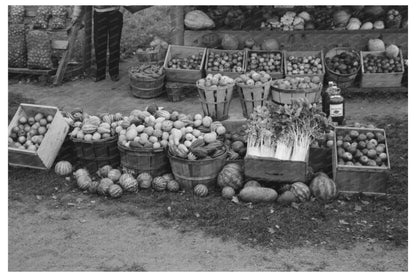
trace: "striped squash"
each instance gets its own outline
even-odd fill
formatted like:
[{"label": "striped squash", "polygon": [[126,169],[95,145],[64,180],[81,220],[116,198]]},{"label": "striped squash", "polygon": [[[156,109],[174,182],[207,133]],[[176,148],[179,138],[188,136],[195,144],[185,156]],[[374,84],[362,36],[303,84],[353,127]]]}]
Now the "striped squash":
[{"label": "striped squash", "polygon": [[98,194],[102,195],[106,195],[108,193],[110,186],[114,184],[112,180],[108,178],[102,178],[100,182],[97,189]]},{"label": "striped squash", "polygon": [[88,189],[88,192],[94,194],[92,193],[97,193],[98,185],[99,187],[99,182],[95,181],[92,181]]},{"label": "striped squash", "polygon": [[175,180],[171,179],[173,180],[168,181],[167,186],[167,190],[171,192],[175,192],[179,191],[180,187],[179,183]]},{"label": "striped squash", "polygon": [[87,190],[92,182],[92,179],[87,175],[82,175],[81,177],[77,178],[77,183],[78,187],[82,190]]},{"label": "striped squash", "polygon": [[137,180],[133,177],[130,177],[124,181],[121,185],[124,190],[128,192],[137,192],[138,190],[138,184]]},{"label": "striped squash", "polygon": [[145,172],[140,174],[137,177],[138,184],[140,188],[145,189],[147,189],[151,187],[153,179],[151,175],[148,173]]},{"label": "striped squash", "polygon": [[127,173],[123,173],[120,177],[118,181],[119,183],[122,187],[124,190],[124,187],[125,181],[129,179],[130,178],[134,178],[131,174]]},{"label": "striped squash", "polygon": [[72,171],[72,166],[70,162],[66,161],[59,161],[55,166],[55,173],[59,175],[64,176],[69,175]]},{"label": "striped squash", "polygon": [[168,181],[164,178],[160,176],[153,178],[152,185],[153,189],[157,191],[164,191],[166,189]]},{"label": "striped squash", "polygon": [[233,188],[234,190],[238,190],[242,188],[244,179],[242,166],[236,163],[230,163],[226,165],[225,165],[218,175],[217,180],[218,185],[222,188],[229,186]]},{"label": "striped squash", "polygon": [[316,197],[316,198],[324,201],[328,201],[333,199],[336,197],[337,193],[336,185],[334,181],[328,177],[325,173],[318,173],[318,175],[312,180],[310,184],[310,188],[312,195]]},{"label": "striped squash", "polygon": [[194,187],[194,194],[200,197],[204,197],[208,195],[208,189],[205,185],[201,184],[199,184]]},{"label": "striped squash", "polygon": [[308,200],[309,200],[311,193],[309,187],[305,184],[301,182],[297,182],[293,184],[292,183],[290,191],[294,194],[299,201],[304,202]]},{"label": "striped squash", "polygon": [[97,171],[97,175],[103,178],[107,177],[107,176],[109,172],[112,168],[110,165],[106,165],[102,167]]},{"label": "striped squash", "polygon": [[166,173],[161,176],[166,179],[168,182],[175,179],[174,178],[174,177],[172,173]]},{"label": "striped squash", "polygon": [[77,170],[73,173],[76,179],[77,179],[82,176],[87,175],[85,176],[89,176],[89,174],[87,170],[82,168]]},{"label": "striped squash", "polygon": [[113,181],[113,182],[117,182],[121,176],[121,172],[117,169],[111,169],[108,173],[107,177]]},{"label": "striped squash", "polygon": [[109,195],[113,198],[116,198],[121,197],[123,191],[121,187],[119,185],[115,184],[112,185],[111,184],[108,190]]}]

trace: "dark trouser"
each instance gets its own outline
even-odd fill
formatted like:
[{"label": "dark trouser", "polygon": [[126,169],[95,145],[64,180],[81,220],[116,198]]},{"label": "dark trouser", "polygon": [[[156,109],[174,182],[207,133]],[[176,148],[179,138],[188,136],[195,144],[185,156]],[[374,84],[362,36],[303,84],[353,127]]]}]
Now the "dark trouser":
[{"label": "dark trouser", "polygon": [[94,12],[94,43],[96,62],[97,69],[96,74],[96,78],[105,78],[106,74],[107,54],[107,45],[110,53],[109,58],[109,72],[110,76],[115,76],[119,74],[120,46],[121,34],[123,22],[123,14],[117,10],[118,11],[102,12]]}]

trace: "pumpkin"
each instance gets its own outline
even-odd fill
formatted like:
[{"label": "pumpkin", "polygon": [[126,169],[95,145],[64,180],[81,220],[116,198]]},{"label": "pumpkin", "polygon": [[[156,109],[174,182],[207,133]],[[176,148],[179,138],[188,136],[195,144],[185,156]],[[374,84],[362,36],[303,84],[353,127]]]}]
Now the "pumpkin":
[{"label": "pumpkin", "polygon": [[92,181],[88,189],[88,192],[91,193],[97,193],[98,185],[99,187],[99,182],[95,181]]},{"label": "pumpkin", "polygon": [[219,47],[221,43],[221,39],[219,35],[217,33],[213,32],[209,33],[208,33],[202,36],[201,41],[202,39],[202,44],[204,47],[211,48],[217,48]]},{"label": "pumpkin", "polygon": [[333,21],[336,27],[337,26],[346,26],[351,16],[346,10],[341,10],[343,9],[336,11],[333,15]]},{"label": "pumpkin", "polygon": [[152,185],[153,189],[157,191],[164,191],[166,189],[168,181],[164,178],[160,176],[153,178]]},{"label": "pumpkin", "polygon": [[388,46],[387,45],[385,52],[386,56],[389,58],[394,58],[398,57],[398,56],[400,52],[399,48],[396,45],[392,44]]},{"label": "pumpkin", "polygon": [[87,175],[85,176],[89,176],[89,174],[87,170],[85,169],[81,169],[83,168],[79,169],[76,171],[74,173],[75,178],[77,179],[82,176]]},{"label": "pumpkin", "polygon": [[237,50],[239,47],[239,41],[237,37],[233,35],[227,34],[225,34],[222,39],[221,44],[222,48],[226,50]]},{"label": "pumpkin", "polygon": [[71,163],[67,161],[59,161],[55,166],[55,173],[59,175],[64,176],[69,175],[73,171]]},{"label": "pumpkin", "polygon": [[97,175],[103,178],[107,177],[109,172],[112,168],[110,165],[106,165],[102,167],[97,171]]},{"label": "pumpkin", "polygon": [[90,177],[86,175],[82,175],[81,177],[77,178],[77,183],[78,187],[82,190],[87,190],[91,184],[92,181]]},{"label": "pumpkin", "polygon": [[250,38],[249,38],[244,41],[245,47],[250,48],[252,48],[255,44],[255,43],[254,39]]},{"label": "pumpkin", "polygon": [[202,184],[199,184],[194,187],[194,194],[200,197],[204,197],[208,195],[208,190],[207,186],[206,186]]},{"label": "pumpkin", "polygon": [[236,163],[230,163],[226,165],[225,165],[218,175],[217,180],[218,185],[222,188],[225,187],[229,186],[236,190],[242,189],[243,185],[243,171],[242,166]]},{"label": "pumpkin", "polygon": [[362,24],[360,29],[365,30],[369,30],[373,29],[373,23],[371,22],[366,22]]},{"label": "pumpkin", "polygon": [[309,187],[312,194],[313,195],[318,199],[322,200],[327,201],[331,200],[336,197],[337,191],[335,182],[331,179],[324,173],[318,173],[316,177],[312,180]]},{"label": "pumpkin", "polygon": [[138,190],[138,183],[136,179],[133,177],[131,176],[124,180],[123,184],[121,184],[121,186],[125,191],[130,192],[137,192]]},{"label": "pumpkin", "polygon": [[222,188],[222,197],[229,199],[231,199],[234,195],[235,197],[235,190],[231,187],[227,187],[229,186]]},{"label": "pumpkin", "polygon": [[371,51],[385,51],[385,46],[384,42],[380,39],[370,39],[368,42],[368,50]]},{"label": "pumpkin", "polygon": [[302,12],[297,15],[297,16],[301,18],[305,21],[310,21],[312,19],[309,13],[305,11]]},{"label": "pumpkin", "polygon": [[137,180],[139,187],[143,189],[147,189],[151,187],[153,178],[152,177],[149,173],[145,172],[143,172],[137,176]]},{"label": "pumpkin", "polygon": [[121,187],[119,185],[115,184],[109,186],[108,193],[112,198],[116,198],[121,197],[122,193],[123,192]]},{"label": "pumpkin", "polygon": [[383,21],[375,21],[373,25],[374,29],[383,29],[385,28],[384,23]]},{"label": "pumpkin", "polygon": [[108,178],[102,178],[97,188],[97,193],[100,195],[105,195],[107,194],[110,187],[110,186],[114,184],[112,180]]},{"label": "pumpkin", "polygon": [[295,196],[299,201],[304,202],[308,200],[309,200],[311,193],[309,187],[305,184],[301,182],[297,182],[293,184],[292,183],[290,190]]},{"label": "pumpkin", "polygon": [[296,197],[293,192],[289,191],[285,191],[277,198],[277,202],[283,204],[289,204],[296,201]]},{"label": "pumpkin", "polygon": [[117,182],[121,176],[121,172],[117,169],[112,169],[108,172],[107,177],[110,179],[114,182]]},{"label": "pumpkin", "polygon": [[92,134],[97,131],[98,127],[96,125],[90,124],[84,124],[81,129],[84,134]]},{"label": "pumpkin", "polygon": [[216,141],[217,139],[217,133],[215,132],[212,132],[204,134],[203,138],[206,144],[207,143],[211,143]]},{"label": "pumpkin", "polygon": [[203,11],[199,10],[189,11],[185,16],[184,23],[187,28],[194,30],[196,30],[211,29],[215,27],[215,24],[213,20],[206,14]]},{"label": "pumpkin", "polygon": [[274,189],[261,187],[246,187],[241,190],[239,194],[239,197],[242,201],[255,203],[264,202],[270,202],[275,201],[278,195],[276,191]]},{"label": "pumpkin", "polygon": [[126,136],[127,140],[131,141],[134,140],[135,137],[137,137],[138,133],[136,129],[135,128],[131,128],[126,132]]},{"label": "pumpkin", "polygon": [[234,152],[239,152],[243,147],[244,149],[244,143],[241,141],[234,141],[231,145],[231,147]]},{"label": "pumpkin", "polygon": [[173,180],[168,181],[167,186],[166,185],[167,190],[171,192],[175,192],[179,191],[180,187],[179,183],[175,180],[171,179]]},{"label": "pumpkin", "polygon": [[279,45],[276,39],[269,38],[264,40],[261,46],[262,50],[274,51],[279,50]]},{"label": "pumpkin", "polygon": [[261,184],[258,182],[254,180],[251,180],[249,181],[244,184],[244,188],[249,187],[261,187]]}]

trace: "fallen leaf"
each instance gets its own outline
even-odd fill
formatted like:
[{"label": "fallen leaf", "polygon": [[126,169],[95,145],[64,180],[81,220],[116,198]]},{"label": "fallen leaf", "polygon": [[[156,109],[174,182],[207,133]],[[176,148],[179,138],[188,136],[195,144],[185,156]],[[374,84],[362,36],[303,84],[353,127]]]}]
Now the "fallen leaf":
[{"label": "fallen leaf", "polygon": [[253,205],[250,201],[249,204],[248,202],[246,206],[251,209],[253,208]]},{"label": "fallen leaf", "polygon": [[200,217],[200,214],[198,213],[193,214],[198,218]]},{"label": "fallen leaf", "polygon": [[296,209],[299,209],[300,204],[298,204],[294,202],[292,202],[291,204],[291,208],[292,207]]},{"label": "fallen leaf", "polygon": [[57,199],[57,196],[53,195],[51,198],[55,200]]},{"label": "fallen leaf", "polygon": [[270,209],[270,213],[273,214],[274,213],[274,209]]},{"label": "fallen leaf", "polygon": [[36,197],[38,200],[42,200],[42,196],[38,195],[36,195]]},{"label": "fallen leaf", "polygon": [[342,219],[338,221],[340,222],[339,223],[343,225],[349,225],[349,223]]},{"label": "fallen leaf", "polygon": [[276,230],[277,229],[280,229],[280,226],[279,225],[275,225]]},{"label": "fallen leaf", "polygon": [[326,209],[330,209],[331,207],[332,206],[327,204],[323,207]]},{"label": "fallen leaf", "polygon": [[370,243],[375,243],[376,241],[376,239],[369,238],[368,241]]},{"label": "fallen leaf", "polygon": [[270,234],[274,234],[276,232],[273,228],[269,227],[268,230],[268,231]]},{"label": "fallen leaf", "polygon": [[233,203],[239,203],[238,197],[234,196],[233,196],[231,200]]},{"label": "fallen leaf", "polygon": [[92,204],[95,204],[96,201],[94,200],[89,202]]},{"label": "fallen leaf", "polygon": [[243,217],[243,218],[240,219],[242,220],[249,220],[251,218],[247,217]]},{"label": "fallen leaf", "polygon": [[84,200],[81,198],[77,198],[76,201],[78,203],[80,203]]},{"label": "fallen leaf", "polygon": [[361,206],[357,205],[355,205],[354,210],[357,211],[362,211],[362,210]]},{"label": "fallen leaf", "polygon": [[83,219],[78,220],[82,223],[86,223],[88,221],[84,219]]},{"label": "fallen leaf", "polygon": [[363,200],[361,200],[361,203],[365,205],[371,204],[370,203],[370,202]]},{"label": "fallen leaf", "polygon": [[74,203],[67,203],[68,206],[76,206],[76,204]]},{"label": "fallen leaf", "polygon": [[58,187],[53,188],[57,191],[58,191]]},{"label": "fallen leaf", "polygon": [[171,208],[170,205],[167,209],[170,214],[171,212]]}]

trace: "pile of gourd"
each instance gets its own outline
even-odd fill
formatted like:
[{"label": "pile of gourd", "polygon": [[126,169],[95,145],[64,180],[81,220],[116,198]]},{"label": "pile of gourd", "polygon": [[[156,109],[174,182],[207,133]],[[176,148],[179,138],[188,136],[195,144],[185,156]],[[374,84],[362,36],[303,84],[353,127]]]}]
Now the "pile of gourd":
[{"label": "pile of gourd", "polygon": [[134,66],[130,68],[129,69],[129,76],[135,78],[153,79],[157,79],[164,75],[164,69],[162,65],[148,64],[145,63],[138,66]]}]

